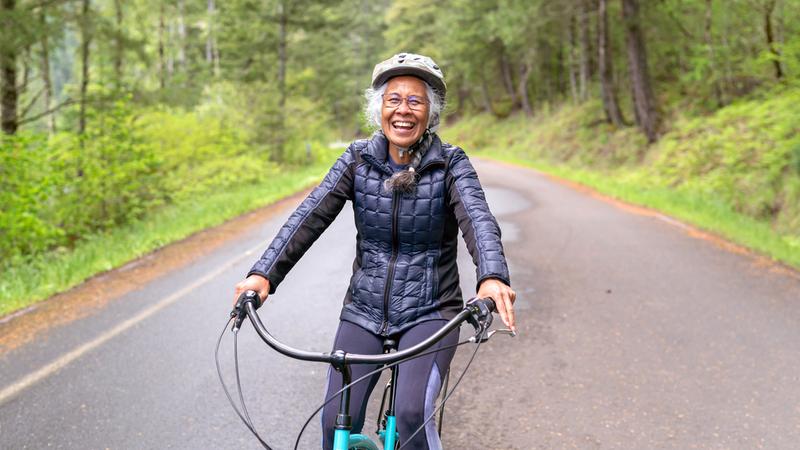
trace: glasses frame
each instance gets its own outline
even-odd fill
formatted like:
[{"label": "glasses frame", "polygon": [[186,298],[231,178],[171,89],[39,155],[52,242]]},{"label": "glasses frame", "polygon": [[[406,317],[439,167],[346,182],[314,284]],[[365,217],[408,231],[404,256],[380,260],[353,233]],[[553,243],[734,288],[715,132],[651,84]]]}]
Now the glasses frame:
[{"label": "glasses frame", "polygon": [[[407,97],[403,97],[398,94],[382,94],[382,103],[384,108],[391,109],[397,109],[405,102],[409,109],[415,111],[420,111],[424,110],[424,107],[430,105],[430,100],[425,97],[415,96],[417,95],[411,95]],[[400,101],[399,105],[393,106],[387,104],[387,99],[399,99]],[[418,107],[413,107],[409,101],[413,99],[420,101],[421,105]]]}]

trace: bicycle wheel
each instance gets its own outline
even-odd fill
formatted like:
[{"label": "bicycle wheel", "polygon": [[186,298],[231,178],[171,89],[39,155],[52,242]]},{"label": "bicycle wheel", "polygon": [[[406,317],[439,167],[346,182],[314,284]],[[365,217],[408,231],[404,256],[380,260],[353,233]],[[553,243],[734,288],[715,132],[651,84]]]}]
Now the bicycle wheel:
[{"label": "bicycle wheel", "polygon": [[378,446],[368,437],[363,435],[355,434],[351,435],[348,444],[348,450],[380,450]]}]

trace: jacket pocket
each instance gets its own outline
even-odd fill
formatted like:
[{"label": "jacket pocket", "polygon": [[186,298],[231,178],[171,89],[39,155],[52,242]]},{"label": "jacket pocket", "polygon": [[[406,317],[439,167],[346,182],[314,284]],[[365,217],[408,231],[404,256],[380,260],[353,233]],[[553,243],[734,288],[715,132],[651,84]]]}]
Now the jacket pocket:
[{"label": "jacket pocket", "polygon": [[422,291],[420,297],[420,306],[426,306],[431,304],[434,297],[436,280],[435,268],[434,267],[435,257],[429,254],[426,258],[422,287]]},{"label": "jacket pocket", "polygon": [[362,288],[361,285],[365,276],[365,270],[368,264],[368,257],[366,253],[362,255],[361,265],[357,271],[353,274],[351,286],[351,296],[354,297],[356,296],[356,290]]}]

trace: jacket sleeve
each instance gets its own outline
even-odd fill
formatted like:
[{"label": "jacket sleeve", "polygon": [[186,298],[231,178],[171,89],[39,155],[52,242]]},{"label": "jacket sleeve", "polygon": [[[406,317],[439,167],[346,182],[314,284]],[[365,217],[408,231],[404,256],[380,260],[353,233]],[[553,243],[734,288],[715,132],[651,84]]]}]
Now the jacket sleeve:
[{"label": "jacket sleeve", "polygon": [[510,286],[510,277],[501,240],[501,231],[497,222],[490,210],[476,172],[463,150],[457,147],[448,164],[447,185],[450,206],[453,210],[467,247],[476,266],[477,287],[482,281],[489,278],[496,278]]},{"label": "jacket sleeve", "polygon": [[255,274],[268,278],[270,284],[270,294],[274,293],[277,287],[291,269],[322,233],[334,220],[348,199],[352,199],[354,166],[354,150],[351,146],[334,164],[323,180],[308,196],[291,215],[261,257],[248,272],[248,276]]}]

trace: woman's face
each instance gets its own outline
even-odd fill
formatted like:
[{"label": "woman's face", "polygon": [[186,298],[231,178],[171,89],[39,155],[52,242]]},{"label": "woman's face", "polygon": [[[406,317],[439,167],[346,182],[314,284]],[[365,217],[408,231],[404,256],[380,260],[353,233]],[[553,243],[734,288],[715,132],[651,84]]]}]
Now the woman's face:
[{"label": "woman's face", "polygon": [[[399,76],[389,80],[386,91],[383,97],[381,120],[381,127],[389,142],[397,147],[407,148],[419,140],[427,127],[428,115],[430,107],[426,92],[426,85],[421,79],[411,76]],[[392,99],[401,99],[399,105],[395,107],[390,104]]]}]

